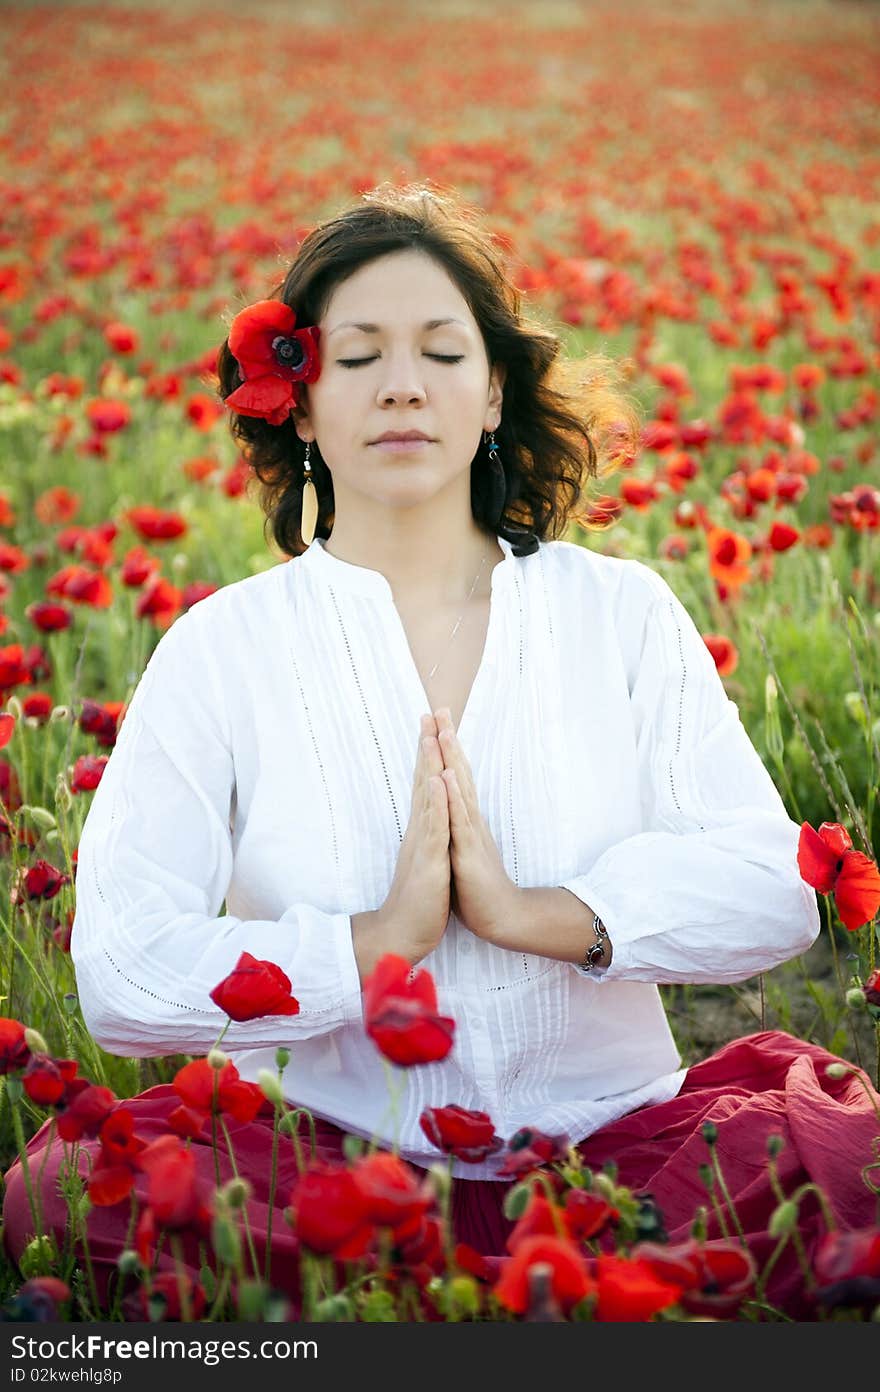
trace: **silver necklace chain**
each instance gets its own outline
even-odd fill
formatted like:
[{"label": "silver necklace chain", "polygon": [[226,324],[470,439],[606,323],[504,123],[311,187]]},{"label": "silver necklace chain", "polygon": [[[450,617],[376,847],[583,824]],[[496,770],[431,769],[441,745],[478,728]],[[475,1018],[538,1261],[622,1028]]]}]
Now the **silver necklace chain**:
[{"label": "silver necklace chain", "polygon": [[[443,655],[444,657],[455,636],[461,623],[468,604],[472,596],[475,589],[487,557],[484,554],[481,564],[466,600],[465,603],[465,609],[459,617],[452,631],[452,633],[444,651]],[[442,656],[434,666],[429,674],[429,681],[433,676],[442,660]]]}]

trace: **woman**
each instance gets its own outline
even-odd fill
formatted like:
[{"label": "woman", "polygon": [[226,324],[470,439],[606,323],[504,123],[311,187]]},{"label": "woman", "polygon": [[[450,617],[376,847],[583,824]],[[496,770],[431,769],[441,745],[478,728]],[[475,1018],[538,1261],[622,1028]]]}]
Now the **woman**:
[{"label": "woman", "polygon": [[[300,1012],[230,1023],[222,1045],[246,1081],[274,1065],[277,1046],[291,1050],[281,1083],[286,1097],[316,1115],[321,1154],[338,1156],[346,1132],[375,1140],[423,1168],[440,1158],[419,1124],[424,1109],[452,1104],[489,1113],[501,1138],[527,1126],[580,1143],[590,1165],[616,1160],[621,1181],[653,1192],[671,1236],[685,1235],[701,1201],[702,1121],[717,1123],[731,1179],[745,1194],[756,1252],[776,1200],[764,1179],[766,1135],[787,1132],[785,1090],[799,1066],[814,1109],[839,1108],[846,1086],[825,1081],[823,1051],[775,1032],[753,1036],[686,1070],[664,1015],[658,982],[739,982],[807,950],[819,931],[815,897],[797,873],[797,834],[690,617],[662,578],[641,563],[607,557],[559,539],[586,484],[638,423],[606,362],[590,381],[562,375],[555,336],[525,320],[492,238],[460,204],[424,189],[381,189],[310,233],[274,297],[239,314],[217,365],[234,432],[263,483],[263,503],[287,563],[228,586],[185,613],[162,638],[132,699],[80,840],[72,951],[85,1021],[108,1052],[135,1057],[208,1053],[227,1021],[209,994],[246,951],[288,974]],[[388,952],[431,971],[456,1040],[446,1058],[393,1076],[364,1027],[363,984]],[[505,1250],[499,1154],[454,1163],[455,1234],[484,1254]],[[258,1243],[265,1224],[270,1124],[261,1116],[234,1134],[240,1169],[255,1185],[251,1221]],[[106,1276],[124,1241],[126,1205],[94,1211],[93,1262]],[[139,1136],[157,1137],[180,1099],[166,1086],[131,1101]],[[276,1214],[274,1280],[290,1286],[296,1252]],[[6,1241],[15,1255],[28,1234],[13,1215],[9,1182]],[[781,1263],[778,1293],[796,1303],[797,1274]],[[782,1171],[792,1183],[804,1177],[791,1144]],[[211,1175],[210,1137],[193,1142],[205,1174]],[[846,1199],[841,1221],[855,1224],[859,1200]]]}]

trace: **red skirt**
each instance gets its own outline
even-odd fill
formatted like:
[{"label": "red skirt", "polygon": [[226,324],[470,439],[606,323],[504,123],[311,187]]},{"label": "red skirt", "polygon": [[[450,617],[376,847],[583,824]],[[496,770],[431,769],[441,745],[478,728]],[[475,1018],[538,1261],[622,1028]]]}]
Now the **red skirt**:
[{"label": "red skirt", "polygon": [[[698,1205],[709,1205],[708,1238],[723,1236],[699,1170],[711,1158],[700,1128],[709,1120],[717,1127],[717,1157],[742,1229],[760,1271],[777,1242],[766,1234],[768,1222],[778,1202],[768,1179],[767,1138],[776,1134],[785,1142],[775,1164],[787,1196],[808,1181],[821,1188],[841,1229],[865,1228],[878,1223],[878,1203],[859,1173],[873,1158],[872,1142],[880,1133],[880,1096],[849,1073],[839,1080],[826,1076],[827,1065],[839,1060],[821,1048],[776,1030],[737,1039],[689,1069],[680,1093],[669,1102],[642,1107],[590,1136],[578,1147],[587,1164],[598,1171],[608,1160],[617,1163],[619,1182],[654,1199],[671,1243],[687,1239]],[[501,1208],[509,1182],[455,1179],[451,1196],[455,1238],[485,1255],[503,1255],[511,1226]],[[227,1121],[238,1168],[253,1188],[246,1210],[261,1272],[265,1260],[272,1135],[272,1117],[260,1117],[248,1124]],[[297,1173],[291,1145],[281,1145],[271,1236],[271,1284],[289,1297],[294,1319],[299,1314],[299,1258],[297,1241],[283,1215]],[[109,1308],[109,1283],[126,1240],[131,1208],[127,1203],[91,1209],[87,1219],[90,1255],[102,1308]],[[53,1231],[62,1252],[68,1211],[56,1181],[66,1148],[56,1136],[47,1150],[48,1121],[27,1145],[31,1175],[39,1177],[45,1231]],[[798,1321],[817,1318],[791,1242],[774,1268],[766,1293],[769,1302]],[[7,1254],[17,1262],[34,1231],[20,1165],[17,1161],[6,1175],[3,1240]],[[170,1084],[151,1088],[125,1103],[134,1115],[136,1134],[149,1142],[168,1131],[167,1116],[180,1101]],[[809,1193],[799,1205],[799,1230],[808,1260],[825,1229],[817,1199]],[[344,1131],[316,1117],[318,1155],[326,1160],[341,1160]],[[191,1143],[200,1173],[212,1187],[215,1182],[213,1151],[209,1134]],[[188,1275],[197,1280],[200,1262],[197,1239],[185,1233],[182,1244]],[[86,1139],[80,1143],[81,1168],[85,1173],[100,1144]],[[174,1260],[166,1245],[159,1254],[158,1271],[174,1271]],[[220,1146],[221,1181],[233,1176],[224,1146]],[[135,1189],[145,1203],[145,1179],[140,1176]]]}]

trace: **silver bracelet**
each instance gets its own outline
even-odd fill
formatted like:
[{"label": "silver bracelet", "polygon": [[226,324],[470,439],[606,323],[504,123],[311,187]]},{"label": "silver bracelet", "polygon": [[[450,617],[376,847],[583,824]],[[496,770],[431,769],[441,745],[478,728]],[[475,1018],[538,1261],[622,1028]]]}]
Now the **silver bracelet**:
[{"label": "silver bracelet", "polygon": [[604,945],[608,938],[608,933],[598,914],[594,913],[593,928],[595,935],[595,940],[586,950],[584,961],[582,965],[584,969],[591,971],[601,960],[604,956]]}]

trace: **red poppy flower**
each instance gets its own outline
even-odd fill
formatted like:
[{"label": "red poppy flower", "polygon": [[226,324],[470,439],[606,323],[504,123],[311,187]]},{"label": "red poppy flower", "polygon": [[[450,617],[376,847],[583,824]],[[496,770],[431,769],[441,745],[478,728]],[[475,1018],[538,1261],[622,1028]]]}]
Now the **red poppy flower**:
[{"label": "red poppy flower", "polygon": [[396,1240],[403,1240],[417,1231],[424,1215],[434,1201],[433,1189],[429,1178],[420,1182],[411,1166],[392,1153],[378,1152],[357,1161],[352,1168],[352,1174],[363,1203],[365,1216],[373,1224],[392,1227]]},{"label": "red poppy flower", "polygon": [[596,1260],[596,1274],[598,1285],[598,1301],[595,1318],[601,1322],[648,1322],[659,1311],[677,1302],[682,1292],[681,1284],[660,1279],[647,1261],[602,1254]]},{"label": "red poppy flower", "polygon": [[730,638],[720,634],[709,633],[701,635],[705,644],[712,656],[720,676],[726,676],[735,671],[739,661],[739,656],[736,646]]},{"label": "red poppy flower", "polygon": [[117,432],[125,428],[131,422],[131,409],[125,402],[108,400],[102,398],[89,403],[86,408],[86,413],[90,424],[94,430],[100,434],[108,434]]},{"label": "red poppy flower", "polygon": [[435,1276],[443,1273],[446,1268],[446,1255],[444,1247],[442,1226],[438,1218],[428,1217],[422,1220],[416,1232],[394,1243],[392,1257],[393,1266],[392,1275],[413,1280],[422,1288]]},{"label": "red poppy flower", "polygon": [[12,737],[15,726],[15,716],[9,713],[2,713],[0,716],[0,749],[8,744]]},{"label": "red poppy flower", "polygon": [[90,1200],[97,1207],[109,1207],[124,1201],[130,1194],[134,1186],[135,1176],[130,1166],[123,1164],[95,1164],[89,1176],[87,1187]]},{"label": "red poppy flower", "polygon": [[490,1283],[498,1280],[509,1258],[504,1257],[483,1255],[467,1244],[461,1242],[455,1246],[455,1262],[457,1267],[484,1283]]},{"label": "red poppy flower", "polygon": [[549,1264],[551,1271],[551,1292],[563,1312],[567,1313],[578,1303],[596,1290],[596,1285],[589,1275],[585,1260],[576,1247],[568,1240],[552,1236],[537,1235],[525,1239],[519,1244],[515,1253],[505,1264],[501,1277],[493,1289],[498,1300],[514,1313],[524,1314],[528,1308],[529,1298],[528,1272],[536,1263]]},{"label": "red poppy flower", "polygon": [[880,1299],[880,1227],[846,1231],[837,1230],[825,1234],[818,1244],[813,1261],[817,1283],[816,1298],[823,1306],[832,1307],[841,1305],[874,1307]]},{"label": "red poppy flower", "polygon": [[156,1320],[155,1306],[151,1305],[152,1296],[159,1296],[165,1301],[165,1307],[161,1315],[162,1321],[179,1322],[183,1319],[184,1308],[181,1298],[181,1284],[187,1298],[192,1320],[199,1320],[205,1309],[207,1300],[205,1291],[199,1282],[194,1282],[186,1273],[162,1272],[152,1275],[150,1292],[145,1286],[140,1286],[131,1299],[127,1297],[128,1307],[125,1317],[144,1323]]},{"label": "red poppy flower", "polygon": [[569,1144],[569,1138],[565,1135],[549,1136],[533,1128],[521,1128],[507,1143],[507,1152],[503,1158],[498,1172],[500,1175],[517,1177],[565,1157]]},{"label": "red poppy flower", "polygon": [[796,528],[781,522],[774,522],[767,537],[768,544],[774,552],[782,552],[791,548],[800,539],[800,533]]},{"label": "red poppy flower", "polygon": [[46,1055],[32,1055],[22,1077],[22,1081],[25,1092],[39,1106],[53,1106],[63,1098],[66,1086],[62,1073],[55,1061]]},{"label": "red poppy flower", "polygon": [[848,931],[854,931],[874,918],[880,905],[880,873],[875,863],[862,853],[854,850],[848,832],[839,824],[822,823],[817,832],[807,823],[802,823],[797,854],[799,871],[804,881],[819,892],[825,894],[833,893],[838,914]]},{"label": "red poppy flower", "polygon": [[880,968],[877,968],[869,975],[864,984],[863,989],[865,999],[868,1004],[876,1007],[880,1007]]},{"label": "red poppy flower", "polygon": [[75,1096],[90,1086],[87,1079],[78,1077],[78,1064],[76,1060],[57,1059],[44,1055],[33,1055],[22,1077],[24,1089],[37,1105],[67,1107]]},{"label": "red poppy flower", "polygon": [[481,1161],[502,1147],[504,1141],[495,1134],[493,1124],[488,1114],[481,1111],[470,1111],[454,1104],[438,1108],[426,1108],[419,1117],[420,1126],[429,1141],[440,1149],[464,1162],[473,1163]]},{"label": "red poppy flower", "polygon": [[209,1115],[214,1109],[214,1083],[217,1078],[216,1111],[227,1113],[240,1122],[247,1123],[252,1122],[262,1108],[265,1098],[259,1085],[240,1080],[236,1066],[229,1060],[218,1073],[206,1059],[197,1059],[179,1069],[173,1081],[173,1087],[187,1107]]},{"label": "red poppy flower", "polygon": [[453,1046],[454,1019],[437,1015],[437,998],[435,984],[429,972],[422,968],[410,981],[411,965],[403,958],[394,954],[385,954],[365,982],[363,990],[366,1031],[386,1057],[404,1068],[445,1058]]},{"label": "red poppy flower", "polygon": [[507,1250],[513,1255],[522,1242],[535,1236],[572,1237],[564,1214],[557,1206],[553,1204],[536,1188],[532,1195],[526,1208],[506,1240]]},{"label": "red poppy flower", "polygon": [[338,1260],[356,1260],[365,1254],[372,1241],[375,1226],[368,1215],[366,1200],[348,1165],[316,1161],[306,1168],[295,1183],[285,1215],[301,1243],[315,1252],[332,1255]]},{"label": "red poppy flower", "polygon": [[174,1136],[165,1135],[143,1149],[136,1164],[148,1175],[148,1204],[159,1225],[175,1230],[191,1227],[207,1235],[210,1227],[211,1210],[208,1189],[198,1178],[195,1154]]},{"label": "red poppy flower", "polygon": [[108,755],[81,755],[77,758],[72,771],[70,784],[72,792],[93,791],[99,784],[108,761]]},{"label": "red poppy flower", "polygon": [[243,382],[226,400],[226,404],[239,414],[262,417],[270,424],[282,425],[298,402],[297,382],[316,382],[320,374],[319,342],[321,332],[315,325],[296,331],[296,315],[290,307],[277,300],[262,300],[239,312],[232,323],[228,338],[229,351],[237,360]]},{"label": "red poppy flower", "polygon": [[564,1215],[567,1226],[573,1238],[580,1240],[587,1240],[597,1235],[611,1222],[616,1222],[619,1218],[618,1210],[596,1194],[583,1189],[571,1188],[566,1192],[564,1200]]},{"label": "red poppy flower", "polygon": [[78,1141],[83,1135],[96,1136],[106,1118],[117,1104],[116,1095],[107,1087],[91,1085],[87,1085],[82,1091],[78,1092],[67,1107],[57,1116],[57,1131],[64,1141]]},{"label": "red poppy flower", "polygon": [[293,1016],[299,1013],[299,1003],[291,994],[291,982],[281,968],[272,962],[259,960],[245,950],[240,956],[234,968],[210,993],[210,999],[234,1021],[245,1021],[269,1015]]},{"label": "red poppy flower", "polygon": [[744,1299],[753,1289],[756,1277],[755,1263],[749,1251],[736,1242],[724,1239],[703,1243],[690,1239],[675,1246],[644,1242],[634,1248],[632,1255],[648,1263],[659,1279],[682,1287],[681,1306],[690,1313],[725,1319],[734,1315]]},{"label": "red poppy flower", "polygon": [[711,527],[707,533],[707,543],[709,550],[709,567],[711,575],[730,589],[736,590],[750,579],[751,573],[748,562],[753,550],[747,539],[740,534],[723,528]]},{"label": "red poppy flower", "polygon": [[25,1040],[25,1027],[18,1021],[8,1017],[0,1017],[0,1075],[22,1067],[27,1063],[30,1057],[30,1050]]}]

